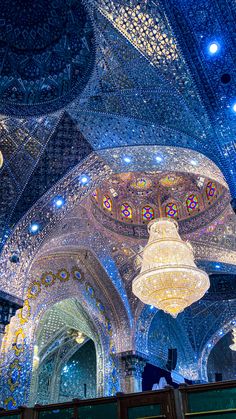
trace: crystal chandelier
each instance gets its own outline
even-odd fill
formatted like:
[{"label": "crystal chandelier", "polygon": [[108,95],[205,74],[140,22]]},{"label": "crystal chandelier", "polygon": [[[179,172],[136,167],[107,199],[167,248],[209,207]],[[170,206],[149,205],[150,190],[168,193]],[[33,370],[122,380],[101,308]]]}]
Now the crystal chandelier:
[{"label": "crystal chandelier", "polygon": [[148,224],[149,240],[144,250],[141,272],[133,281],[132,288],[134,294],[143,302],[163,310],[175,317],[187,307],[193,303],[201,299],[210,286],[209,277],[204,271],[198,269],[194,262],[193,250],[191,244],[182,240],[178,233],[178,225],[176,221],[170,218],[162,218],[153,220]]},{"label": "crystal chandelier", "polygon": [[236,328],[233,328],[232,331],[233,343],[234,344],[230,345],[230,349],[234,351],[236,351]]}]

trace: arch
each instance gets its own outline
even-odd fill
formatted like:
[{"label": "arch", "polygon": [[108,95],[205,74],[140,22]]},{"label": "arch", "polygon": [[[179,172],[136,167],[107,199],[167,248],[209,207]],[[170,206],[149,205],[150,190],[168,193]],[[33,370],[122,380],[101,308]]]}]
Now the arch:
[{"label": "arch", "polygon": [[[83,335],[86,343],[89,339],[94,342],[96,353],[96,386],[95,391],[98,396],[104,395],[104,379],[102,371],[103,365],[107,361],[104,351],[106,347],[104,344],[102,336],[102,330],[98,328],[91,316],[87,314],[83,307],[75,297],[70,297],[60,301],[52,305],[44,312],[39,321],[34,333],[34,343],[39,348],[38,353],[38,365],[34,369],[34,357],[33,360],[33,370],[30,391],[30,404],[39,403],[52,403],[59,402],[60,373],[62,367],[84,343],[77,344],[73,335],[67,335],[73,326],[77,330],[83,331]],[[44,366],[53,359],[53,368],[51,372],[46,368],[43,374],[43,382],[39,383],[40,375]],[[49,336],[50,329],[53,325],[53,333],[45,343],[42,339],[42,330],[45,336]],[[56,314],[59,318],[59,322],[56,337],[54,330],[55,328]],[[45,396],[39,388],[43,385]],[[55,324],[51,324],[53,319]],[[52,319],[49,317],[52,313]]]},{"label": "arch", "polygon": [[[177,371],[186,378],[193,380],[198,379],[198,373],[197,362],[194,350],[190,342],[187,332],[182,324],[180,315],[175,320],[162,311],[156,309],[151,306],[145,306],[140,313],[136,325],[135,334],[136,344],[140,352],[146,354],[150,363],[165,369],[168,355],[168,348],[173,346],[177,348],[178,356]],[[160,344],[161,339],[164,339],[162,347]]]},{"label": "arch", "polygon": [[[55,271],[45,272],[29,285],[25,302],[23,307],[12,320],[6,336],[4,340],[3,351],[4,363],[5,367],[4,376],[8,377],[7,382],[4,388],[4,403],[7,408],[9,397],[13,397],[17,405],[28,402],[29,398],[29,386],[32,376],[32,369],[33,356],[32,349],[34,345],[36,329],[39,323],[46,310],[62,300],[77,297],[83,304],[83,308],[88,314],[99,337],[103,355],[102,359],[99,357],[102,366],[98,372],[99,376],[102,377],[102,383],[100,387],[99,394],[108,395],[114,394],[119,388],[119,384],[118,373],[115,372],[117,367],[117,362],[114,356],[119,350],[117,346],[118,342],[116,339],[116,321],[112,312],[109,309],[104,299],[104,303],[101,298],[100,288],[95,288],[90,282],[90,278],[87,271],[85,276],[84,268],[79,265],[70,270],[63,268]],[[29,385],[24,385],[25,393],[23,394],[17,390],[27,381]],[[14,362],[17,366],[17,378],[12,378],[16,368]],[[121,330],[118,334],[122,336]],[[121,328],[124,326],[120,323]],[[24,365],[28,365],[27,369]]]},{"label": "arch", "polygon": [[[2,281],[2,286],[4,290],[21,298],[21,289],[19,285],[26,276],[33,257],[37,252],[42,242],[55,226],[65,215],[67,210],[71,210],[86,196],[91,193],[102,180],[108,178],[112,171],[119,173],[127,171],[127,165],[122,158],[126,148],[115,148],[115,149],[103,150],[93,153],[67,175],[53,188],[43,197],[38,201],[19,223],[16,227],[1,255],[0,261],[3,269],[6,274]],[[189,151],[189,149],[161,146],[135,146],[131,149],[133,157],[132,171],[141,171],[156,170],[156,164],[153,159],[148,158],[144,159],[142,156],[155,153],[165,154],[165,158],[161,164],[161,170],[169,170],[182,171],[184,163],[188,164],[190,158],[198,160],[198,166],[188,166],[189,172],[196,174],[200,172],[204,176],[209,177],[214,180],[227,187],[222,174],[219,169],[213,162],[203,155],[195,151]],[[21,247],[24,254],[24,263],[20,262],[18,266],[14,266],[14,278],[11,271],[12,267],[8,263],[12,247],[16,248]],[[34,220],[35,214],[40,214],[44,222],[37,236],[32,237],[28,233],[28,225]],[[51,213],[51,205],[52,199],[59,193],[64,196],[67,203],[66,207],[59,212],[55,213]],[[81,185],[77,180],[85,172],[91,180],[87,185]],[[11,283],[6,279],[12,276]]]},{"label": "arch", "polygon": [[198,365],[200,373],[200,378],[204,381],[208,382],[207,365],[209,356],[214,346],[218,343],[221,338],[231,331],[234,326],[235,328],[236,322],[235,315],[230,321],[225,324],[215,332],[205,344],[203,348],[198,361]]}]

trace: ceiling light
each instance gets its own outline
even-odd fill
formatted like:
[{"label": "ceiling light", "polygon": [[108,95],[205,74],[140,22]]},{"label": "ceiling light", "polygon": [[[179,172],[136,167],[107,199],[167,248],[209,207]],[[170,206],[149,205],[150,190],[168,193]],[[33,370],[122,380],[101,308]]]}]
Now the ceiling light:
[{"label": "ceiling light", "polygon": [[30,232],[34,234],[36,234],[39,230],[39,224],[35,223],[34,223],[30,225]]},{"label": "ceiling light", "polygon": [[212,54],[216,54],[219,50],[219,44],[215,42],[214,42],[210,44],[209,47],[209,52]]},{"label": "ceiling light", "polygon": [[216,268],[220,268],[220,265],[216,264],[215,266]]},{"label": "ceiling light", "polygon": [[81,184],[85,185],[86,184],[89,182],[89,177],[86,175],[82,175],[80,178],[80,180]]},{"label": "ceiling light", "polygon": [[123,157],[125,158],[123,159],[125,163],[131,163],[131,158],[129,156],[125,156],[127,157]]},{"label": "ceiling light", "polygon": [[133,280],[132,287],[133,292],[143,303],[151,305],[168,313],[175,317],[187,307],[202,298],[210,286],[209,276],[195,265],[193,251],[190,243],[183,241],[178,233],[178,225],[175,220],[167,218],[160,218],[152,221],[148,224],[149,240],[143,252],[142,268],[140,274]]},{"label": "ceiling light", "polygon": [[57,209],[61,208],[64,204],[65,202],[63,198],[61,197],[57,197],[57,199],[56,197],[54,201],[56,208],[59,208]]},{"label": "ceiling light", "polygon": [[236,103],[234,103],[232,107],[232,109],[235,113],[236,111]]},{"label": "ceiling light", "polygon": [[163,160],[161,156],[156,156],[156,160],[158,163],[162,161]]},{"label": "ceiling light", "polygon": [[195,160],[191,160],[191,164],[194,166],[197,166],[198,164],[199,163]]}]

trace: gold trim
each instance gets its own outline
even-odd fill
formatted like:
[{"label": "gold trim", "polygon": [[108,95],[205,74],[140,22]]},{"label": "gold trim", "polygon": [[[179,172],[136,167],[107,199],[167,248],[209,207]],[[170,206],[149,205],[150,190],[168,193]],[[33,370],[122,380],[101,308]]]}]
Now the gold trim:
[{"label": "gold trim", "polygon": [[136,418],[139,419],[153,419],[166,418],[166,415],[157,415],[153,416],[148,416]]},{"label": "gold trim", "polygon": [[185,413],[185,417],[198,416],[206,415],[206,414],[210,416],[211,415],[217,413],[231,413],[236,412],[236,408],[231,409],[215,410],[210,411],[194,412],[189,413]]}]

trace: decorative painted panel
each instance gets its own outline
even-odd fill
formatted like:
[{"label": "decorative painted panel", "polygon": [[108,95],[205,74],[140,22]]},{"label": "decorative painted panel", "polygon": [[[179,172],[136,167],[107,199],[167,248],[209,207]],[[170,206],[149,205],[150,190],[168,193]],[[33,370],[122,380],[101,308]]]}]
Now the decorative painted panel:
[{"label": "decorative painted panel", "polygon": [[177,205],[174,203],[168,203],[165,208],[165,211],[166,217],[176,217],[178,216],[178,212]]},{"label": "decorative painted panel", "polygon": [[107,195],[104,195],[103,198],[103,207],[109,211],[111,212],[112,210],[112,202],[111,198]]},{"label": "decorative painted panel", "polygon": [[121,216],[126,218],[128,219],[132,219],[133,215],[132,209],[130,205],[127,203],[123,203],[121,206]]},{"label": "decorative painted panel", "polygon": [[142,208],[142,218],[143,220],[148,221],[152,220],[154,217],[154,210],[151,206],[147,205]]},{"label": "decorative painted panel", "polygon": [[190,195],[189,195],[186,201],[186,204],[188,212],[192,212],[198,209],[199,207],[198,197],[196,195],[192,194]]},{"label": "decorative painted panel", "polygon": [[216,194],[217,191],[215,182],[211,181],[210,180],[207,184],[206,189],[206,194],[208,199],[209,199],[213,198]]}]

